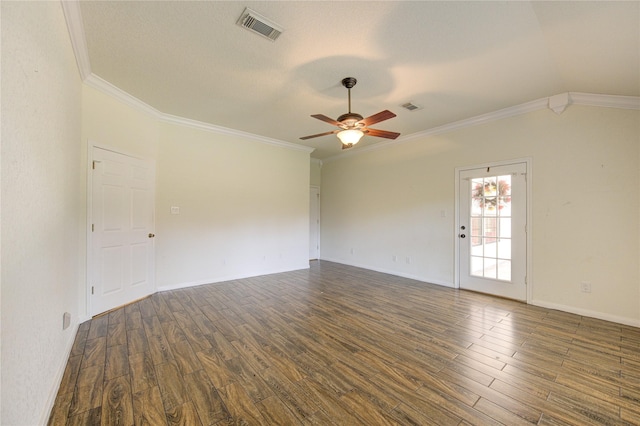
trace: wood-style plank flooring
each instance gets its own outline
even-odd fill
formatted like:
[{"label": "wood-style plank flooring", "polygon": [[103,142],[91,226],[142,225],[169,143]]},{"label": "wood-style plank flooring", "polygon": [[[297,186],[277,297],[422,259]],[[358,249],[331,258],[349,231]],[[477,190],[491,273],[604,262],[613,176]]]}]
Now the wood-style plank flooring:
[{"label": "wood-style plank flooring", "polygon": [[80,325],[49,423],[53,425],[212,425],[235,424],[260,425],[516,425],[617,425],[640,424],[640,329],[469,292],[455,290],[328,262],[312,262],[311,269],[159,293]]}]

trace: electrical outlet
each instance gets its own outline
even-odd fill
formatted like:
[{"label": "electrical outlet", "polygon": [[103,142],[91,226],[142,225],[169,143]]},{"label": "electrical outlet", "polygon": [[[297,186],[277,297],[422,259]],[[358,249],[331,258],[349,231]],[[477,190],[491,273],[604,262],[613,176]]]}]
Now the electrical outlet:
[{"label": "electrical outlet", "polygon": [[411,257],[407,256],[406,258],[406,262],[407,264],[411,264]]},{"label": "electrical outlet", "polygon": [[352,247],[350,250],[350,254],[353,255],[354,254],[354,250]]},{"label": "electrical outlet", "polygon": [[584,281],[580,283],[580,288],[581,292],[586,293],[591,293],[591,283],[589,282]]},{"label": "electrical outlet", "polygon": [[395,262],[397,262],[397,256],[395,255],[392,256],[392,261]]}]

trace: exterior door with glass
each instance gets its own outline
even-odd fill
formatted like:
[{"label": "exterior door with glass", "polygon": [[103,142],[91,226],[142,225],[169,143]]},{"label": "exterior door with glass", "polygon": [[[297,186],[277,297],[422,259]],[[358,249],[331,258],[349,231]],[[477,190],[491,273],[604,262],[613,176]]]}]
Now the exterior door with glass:
[{"label": "exterior door with glass", "polygon": [[459,218],[458,222],[459,254],[459,283],[461,288],[523,301],[527,301],[527,285],[526,281],[527,261],[526,241],[527,225],[527,187],[526,183],[527,163],[517,163],[513,164],[464,170],[459,170]]}]

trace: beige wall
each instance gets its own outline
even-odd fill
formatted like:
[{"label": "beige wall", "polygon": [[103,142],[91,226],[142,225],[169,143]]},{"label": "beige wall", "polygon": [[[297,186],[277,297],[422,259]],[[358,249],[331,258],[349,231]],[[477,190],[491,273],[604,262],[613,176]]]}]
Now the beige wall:
[{"label": "beige wall", "polygon": [[[83,139],[89,142],[83,148],[83,156],[87,157],[87,146],[93,144],[156,161],[156,284],[160,290],[308,267],[308,196],[310,176],[309,153],[266,144],[238,136],[214,132],[159,120],[157,116],[134,108],[85,84],[83,90]],[[180,215],[171,214],[171,206],[180,207]],[[81,299],[86,299],[86,290],[82,289]],[[82,197],[86,204],[86,192]],[[86,160],[83,170],[86,174]]]},{"label": "beige wall", "polygon": [[[324,163],[322,169],[322,258],[408,276],[444,285],[454,286],[455,199],[455,168],[497,161],[528,157],[533,159],[532,188],[532,302],[594,316],[640,325],[639,232],[639,171],[640,111],[572,105],[561,115],[544,110],[440,135],[419,139]],[[592,294],[580,293],[580,281],[592,282]],[[413,262],[392,262],[395,254],[400,260],[410,256]]]},{"label": "beige wall", "polygon": [[88,319],[89,312],[86,280],[87,272],[87,261],[86,250],[88,224],[86,219],[88,213],[87,198],[88,166],[90,161],[92,147],[96,146],[113,150],[129,155],[153,160],[157,160],[158,142],[158,122],[156,118],[149,114],[132,107],[115,98],[83,83],[82,88],[82,133],[80,146],[81,166],[81,185],[80,194],[83,216],[83,220],[79,228],[80,238],[79,268],[83,283],[78,288],[78,297],[82,319]]},{"label": "beige wall", "polygon": [[84,141],[82,154],[83,160],[87,158],[87,147],[89,143],[108,147],[126,154],[151,159],[156,159],[158,154],[158,120],[152,115],[134,108],[111,96],[84,84],[82,92],[83,97],[82,118],[82,137]]},{"label": "beige wall", "polygon": [[[79,319],[86,318],[87,167],[90,143],[155,160],[158,168],[156,205],[158,286],[169,287],[307,267],[309,186],[322,184],[322,257],[449,285],[453,282],[454,167],[528,156],[533,157],[533,301],[640,325],[640,305],[639,112],[572,106],[559,117],[546,110],[323,164],[322,170],[305,152],[264,145],[248,139],[168,124],[81,83],[59,2],[0,2],[2,51],[1,204],[0,324],[1,330],[0,424],[44,424],[53,401]],[[578,284],[585,279],[593,282],[592,294],[579,294]],[[390,263],[392,254],[414,258],[412,265]],[[62,331],[62,313],[71,312],[73,326]],[[180,206],[180,215],[170,215],[170,206]]]},{"label": "beige wall", "polygon": [[[80,155],[81,85],[60,2],[1,2],[2,78],[1,223],[2,258],[1,263],[1,386],[2,390],[0,422],[5,425],[26,425],[45,424],[77,326],[79,314],[78,287],[81,279],[79,271],[79,224],[83,222],[83,208],[79,194],[81,187]],[[71,312],[72,326],[62,330],[63,312]]]},{"label": "beige wall", "polygon": [[[156,276],[158,287],[167,288],[308,267],[308,224],[310,161],[307,151],[266,144],[248,138],[200,130],[161,121],[155,112],[132,107],[129,103],[80,82],[60,3],[2,3],[2,293],[2,388],[12,390],[2,393],[2,424],[46,424],[78,323],[88,318],[87,291],[87,172],[93,145],[157,161],[156,216]],[[62,332],[62,313],[72,313],[72,327]],[[181,207],[181,215],[170,215],[172,205]]]},{"label": "beige wall", "polygon": [[[196,284],[201,284],[308,267],[309,157],[308,152],[282,148],[231,136],[169,124],[161,124],[157,168],[156,229],[156,275],[159,288],[173,288]],[[179,207],[180,214],[171,214],[171,206]]]},{"label": "beige wall", "polygon": [[310,166],[310,185],[320,187],[321,185],[321,176],[322,162],[312,158]]}]

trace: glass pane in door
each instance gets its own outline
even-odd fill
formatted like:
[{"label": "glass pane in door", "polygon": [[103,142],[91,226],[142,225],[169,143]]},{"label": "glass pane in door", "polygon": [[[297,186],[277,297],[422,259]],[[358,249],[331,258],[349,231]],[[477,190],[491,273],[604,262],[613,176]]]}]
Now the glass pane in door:
[{"label": "glass pane in door", "polygon": [[472,179],[471,186],[470,257],[470,274],[474,276],[511,282],[511,175],[499,175],[488,177]]}]

